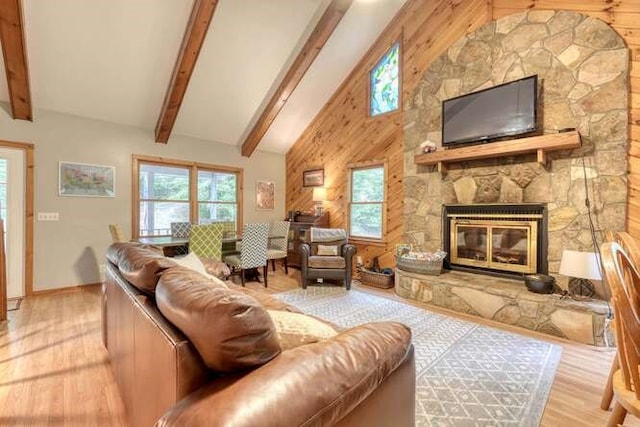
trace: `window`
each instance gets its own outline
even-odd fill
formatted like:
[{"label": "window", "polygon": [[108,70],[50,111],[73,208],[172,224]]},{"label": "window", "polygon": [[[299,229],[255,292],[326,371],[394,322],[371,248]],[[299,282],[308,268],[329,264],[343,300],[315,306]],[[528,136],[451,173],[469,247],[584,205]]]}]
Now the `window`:
[{"label": "window", "polygon": [[384,225],[385,185],[385,169],[384,165],[379,164],[369,166],[351,168],[351,194],[349,214],[350,236],[354,238],[359,238],[381,240],[383,239]]},{"label": "window", "polygon": [[[233,221],[236,225],[241,222],[240,194],[242,169],[178,161],[170,161],[134,155],[134,169],[138,174],[137,187],[134,192],[137,197],[134,206],[134,223],[138,223],[137,236],[167,236],[171,234],[171,223],[176,222],[207,223],[219,221]],[[198,187],[192,192],[192,185]]]},{"label": "window", "polygon": [[370,73],[369,85],[370,109],[370,115],[375,116],[399,109],[400,87],[400,69],[399,65],[400,53],[400,43],[396,42],[385,54],[375,66]]}]

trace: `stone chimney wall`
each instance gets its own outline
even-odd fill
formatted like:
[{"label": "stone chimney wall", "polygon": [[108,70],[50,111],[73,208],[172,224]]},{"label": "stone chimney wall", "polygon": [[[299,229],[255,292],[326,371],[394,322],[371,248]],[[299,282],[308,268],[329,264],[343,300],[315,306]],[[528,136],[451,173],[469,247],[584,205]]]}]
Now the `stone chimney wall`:
[{"label": "stone chimney wall", "polygon": [[[508,203],[546,203],[549,211],[549,272],[558,272],[562,249],[593,251],[585,195],[585,170],[592,215],[600,241],[604,230],[625,230],[627,191],[628,92],[629,61],[628,50],[622,38],[604,22],[578,13],[563,11],[530,11],[508,16],[492,22],[460,39],[430,65],[411,97],[405,100],[404,155],[405,164],[403,225],[404,240],[428,250],[435,250],[441,246],[441,208],[443,204]],[[528,76],[535,74],[539,77],[539,116],[543,133],[553,133],[566,128],[576,128],[581,136],[583,146],[579,149],[549,153],[549,169],[537,164],[535,154],[448,164],[448,173],[441,175],[433,166],[415,165],[414,158],[422,142],[429,140],[441,146],[441,104],[443,100]]]}]

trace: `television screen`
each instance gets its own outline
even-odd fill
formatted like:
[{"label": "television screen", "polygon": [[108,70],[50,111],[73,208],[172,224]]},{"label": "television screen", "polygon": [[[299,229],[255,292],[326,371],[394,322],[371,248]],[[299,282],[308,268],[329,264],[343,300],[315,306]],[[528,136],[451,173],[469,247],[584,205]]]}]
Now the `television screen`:
[{"label": "television screen", "polygon": [[442,106],[442,146],[454,144],[489,140],[504,136],[518,135],[534,131],[537,127],[537,75],[536,75],[443,101]]}]

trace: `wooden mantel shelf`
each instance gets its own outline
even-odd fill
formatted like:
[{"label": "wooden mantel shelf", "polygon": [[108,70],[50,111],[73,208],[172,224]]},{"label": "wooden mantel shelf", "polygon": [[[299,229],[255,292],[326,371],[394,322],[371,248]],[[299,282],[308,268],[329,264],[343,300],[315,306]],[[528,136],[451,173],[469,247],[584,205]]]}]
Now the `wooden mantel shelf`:
[{"label": "wooden mantel shelf", "polygon": [[446,172],[446,164],[456,162],[508,156],[532,153],[537,153],[537,161],[546,166],[546,153],[559,150],[579,148],[581,144],[580,135],[576,130],[566,132],[542,135],[483,144],[435,151],[435,152],[416,155],[414,159],[415,163],[421,165],[431,165],[436,164],[441,173]]}]

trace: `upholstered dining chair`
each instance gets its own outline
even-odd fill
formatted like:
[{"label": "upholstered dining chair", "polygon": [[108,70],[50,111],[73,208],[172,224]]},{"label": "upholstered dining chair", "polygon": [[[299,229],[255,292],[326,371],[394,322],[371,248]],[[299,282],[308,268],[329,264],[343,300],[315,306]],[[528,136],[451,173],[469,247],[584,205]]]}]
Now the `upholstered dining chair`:
[{"label": "upholstered dining chair", "polygon": [[[625,251],[636,267],[640,267],[640,247],[637,242],[629,233],[623,232],[614,233],[610,231],[606,231],[605,240],[608,242],[617,242]],[[615,373],[619,368],[618,357],[617,353],[613,360],[608,378],[601,401],[601,409],[608,410],[611,404],[613,397],[613,377]],[[615,321],[613,324],[615,330]]]},{"label": "upholstered dining chair", "polygon": [[127,241],[124,236],[123,232],[118,224],[109,224],[109,230],[112,238],[112,242],[115,243],[121,242],[125,242]]},{"label": "upholstered dining chair", "polygon": [[267,247],[269,231],[269,223],[253,223],[251,224],[245,224],[243,228],[242,239],[240,245],[240,253],[225,256],[224,260],[232,269],[235,272],[239,271],[241,278],[242,287],[245,285],[245,271],[263,266],[264,282],[264,286],[267,287]]},{"label": "upholstered dining chair", "polygon": [[[190,222],[171,222],[170,226],[171,230],[171,234],[172,238],[181,239],[188,239],[190,234],[191,226],[192,226]],[[186,255],[189,251],[188,246],[176,246],[174,249],[174,255]]]},{"label": "upholstered dining chair", "polygon": [[221,224],[212,223],[211,224],[195,225],[191,226],[191,230],[189,236],[189,251],[194,253],[199,257],[205,259],[218,260],[218,261],[222,260],[222,237],[223,233]]},{"label": "upholstered dining chair", "polygon": [[275,269],[275,261],[282,258],[285,271],[285,274],[288,274],[287,255],[288,236],[290,225],[290,221],[272,221],[269,230],[269,238],[267,252],[267,260],[271,260],[273,272]]},{"label": "upholstered dining chair", "polygon": [[351,288],[351,283],[353,264],[353,257],[356,252],[356,246],[347,243],[347,235],[345,229],[332,229],[311,227],[310,232],[310,243],[304,243],[300,245],[301,263],[301,285],[305,290],[310,279],[335,279],[342,280],[347,290]]},{"label": "upholstered dining chair", "polygon": [[235,222],[231,221],[219,221],[214,223],[221,224],[223,232],[222,253],[223,258],[226,256],[239,253],[239,250],[237,248],[237,240],[227,241],[224,240],[236,237],[237,233],[236,226]]},{"label": "upholstered dining chair", "polygon": [[625,250],[617,241],[603,243],[600,250],[604,273],[612,295],[611,300],[614,310],[614,319],[619,369],[614,373],[612,381],[615,404],[607,422],[607,426],[616,426],[623,423],[628,412],[640,418],[640,354],[640,274],[629,254]]}]

